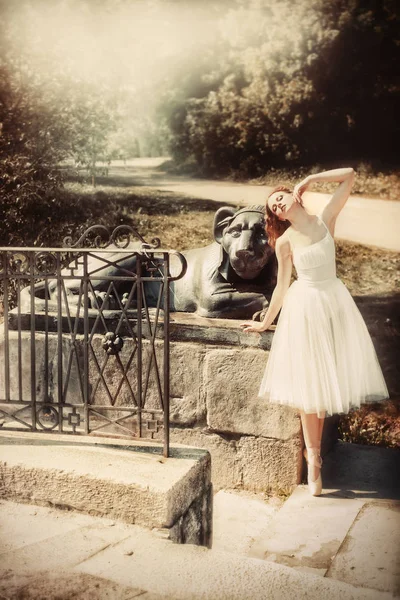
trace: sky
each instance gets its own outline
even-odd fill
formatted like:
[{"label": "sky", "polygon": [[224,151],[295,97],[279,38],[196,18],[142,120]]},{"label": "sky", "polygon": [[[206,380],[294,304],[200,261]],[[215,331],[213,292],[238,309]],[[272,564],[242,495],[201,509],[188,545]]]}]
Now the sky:
[{"label": "sky", "polygon": [[178,57],[195,55],[198,48],[204,47],[215,39],[219,28],[218,18],[221,13],[221,4],[215,3],[215,10],[210,10],[210,5],[190,2],[121,1],[115,0],[96,1],[56,0],[45,2],[40,0],[22,1],[3,0],[1,6],[6,8],[14,26],[13,35],[20,50],[35,58],[38,68],[48,68],[49,60],[55,61],[59,70],[70,70],[87,81],[104,79],[136,87],[140,81],[153,81],[165,75],[165,69]]}]

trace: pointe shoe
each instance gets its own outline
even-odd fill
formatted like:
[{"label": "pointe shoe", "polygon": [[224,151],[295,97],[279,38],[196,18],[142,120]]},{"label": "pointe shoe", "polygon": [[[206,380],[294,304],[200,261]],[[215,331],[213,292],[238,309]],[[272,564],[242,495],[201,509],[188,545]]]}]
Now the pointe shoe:
[{"label": "pointe shoe", "polygon": [[[322,481],[321,474],[322,458],[318,455],[313,455],[309,462],[307,448],[304,448],[303,453],[307,463],[308,467],[308,474],[307,478],[308,488],[311,495],[316,496],[321,495],[322,489]],[[313,481],[310,475],[310,466],[319,467],[320,471],[317,479]]]}]

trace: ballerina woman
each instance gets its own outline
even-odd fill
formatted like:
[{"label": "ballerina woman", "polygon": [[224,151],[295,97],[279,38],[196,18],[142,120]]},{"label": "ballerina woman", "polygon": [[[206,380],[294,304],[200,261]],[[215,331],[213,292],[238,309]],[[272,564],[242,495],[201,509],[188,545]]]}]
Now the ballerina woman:
[{"label": "ballerina woman", "polygon": [[[249,321],[241,324],[243,331],[259,333],[268,329],[281,309],[268,360],[258,394],[260,399],[293,407],[299,410],[305,444],[304,453],[308,466],[308,484],[310,493],[316,497],[322,492],[321,465],[321,441],[325,415],[345,414],[364,403],[375,402],[388,398],[388,392],[372,341],[364,321],[346,286],[336,276],[334,233],[336,220],[350,194],[355,175],[353,168],[341,168],[310,175],[295,186],[293,192],[284,187],[276,188],[268,197],[266,207],[266,228],[270,245],[275,247],[278,264],[277,283],[268,309],[262,322]],[[319,216],[308,213],[303,206],[302,193],[315,182],[336,182],[340,184]],[[293,264],[298,278],[290,285]]]}]

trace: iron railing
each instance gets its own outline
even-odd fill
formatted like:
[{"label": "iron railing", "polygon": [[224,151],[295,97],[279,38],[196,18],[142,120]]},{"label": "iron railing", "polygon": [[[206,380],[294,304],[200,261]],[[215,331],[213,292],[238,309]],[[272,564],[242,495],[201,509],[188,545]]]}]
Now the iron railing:
[{"label": "iron railing", "polygon": [[[104,227],[94,225],[74,244],[68,239],[64,248],[0,248],[0,285],[2,289],[3,322],[0,326],[0,418],[3,430],[36,431],[51,433],[109,435],[164,440],[164,456],[169,454],[169,388],[170,366],[169,327],[169,283],[185,274],[186,262],[180,253],[160,249],[158,239],[148,244],[130,227],[119,227],[111,233]],[[171,275],[171,258],[174,254],[179,273]]]}]

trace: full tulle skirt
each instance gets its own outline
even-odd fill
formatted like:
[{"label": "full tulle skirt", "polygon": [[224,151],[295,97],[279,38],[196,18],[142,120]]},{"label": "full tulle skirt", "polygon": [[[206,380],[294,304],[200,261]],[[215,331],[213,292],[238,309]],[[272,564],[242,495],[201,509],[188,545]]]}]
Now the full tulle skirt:
[{"label": "full tulle skirt", "polygon": [[337,277],[321,282],[294,281],[287,292],[274,336],[268,361],[260,387],[258,396],[271,402],[294,407],[307,413],[345,414],[364,403],[370,403],[388,398],[388,392],[370,335],[361,314],[345,285]]}]

